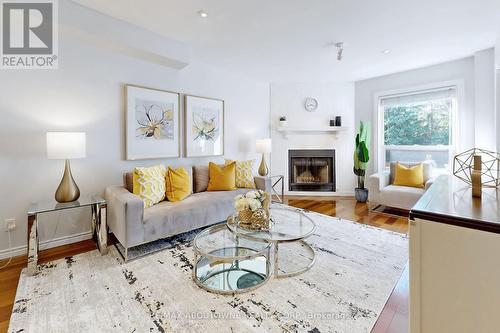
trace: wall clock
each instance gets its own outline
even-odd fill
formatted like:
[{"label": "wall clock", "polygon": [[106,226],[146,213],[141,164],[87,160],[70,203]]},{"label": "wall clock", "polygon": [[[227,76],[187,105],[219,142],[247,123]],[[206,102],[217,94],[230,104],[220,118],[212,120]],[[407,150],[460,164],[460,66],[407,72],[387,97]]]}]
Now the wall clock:
[{"label": "wall clock", "polygon": [[318,101],[315,99],[311,97],[307,97],[305,101],[304,106],[307,111],[312,112],[316,110],[318,106]]}]

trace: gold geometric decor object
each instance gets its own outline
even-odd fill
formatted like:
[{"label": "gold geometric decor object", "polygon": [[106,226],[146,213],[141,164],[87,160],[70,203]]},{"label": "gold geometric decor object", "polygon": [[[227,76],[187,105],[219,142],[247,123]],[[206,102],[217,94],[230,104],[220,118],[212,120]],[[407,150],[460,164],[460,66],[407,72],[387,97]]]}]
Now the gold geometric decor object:
[{"label": "gold geometric decor object", "polygon": [[[455,156],[453,163],[453,174],[460,179],[472,186],[472,176],[474,169],[474,162],[475,156],[481,156],[480,161],[481,183],[483,187],[489,187],[491,188],[500,187],[500,154],[495,152],[490,151],[477,148],[473,148]],[[480,159],[476,157],[476,162]]]},{"label": "gold geometric decor object", "polygon": [[481,198],[482,194],[482,156],[477,154],[473,156],[473,167],[471,175],[472,185],[472,196],[474,197]]}]

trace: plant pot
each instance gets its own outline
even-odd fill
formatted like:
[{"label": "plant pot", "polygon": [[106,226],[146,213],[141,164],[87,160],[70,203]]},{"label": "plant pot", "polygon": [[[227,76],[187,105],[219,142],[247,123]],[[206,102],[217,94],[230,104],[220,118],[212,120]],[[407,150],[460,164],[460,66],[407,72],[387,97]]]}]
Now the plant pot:
[{"label": "plant pot", "polygon": [[282,127],[286,127],[287,125],[287,121],[286,120],[284,121],[279,121],[280,126]]},{"label": "plant pot", "polygon": [[364,188],[355,188],[355,197],[358,202],[363,203],[367,202],[368,198],[368,189]]}]

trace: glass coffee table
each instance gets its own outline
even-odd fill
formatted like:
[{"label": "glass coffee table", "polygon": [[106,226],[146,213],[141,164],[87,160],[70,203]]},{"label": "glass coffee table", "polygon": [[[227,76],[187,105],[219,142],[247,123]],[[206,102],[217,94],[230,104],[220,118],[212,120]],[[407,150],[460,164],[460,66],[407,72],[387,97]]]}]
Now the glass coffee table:
[{"label": "glass coffee table", "polygon": [[315,263],[316,255],[314,249],[304,240],[313,234],[316,229],[315,223],[302,210],[293,208],[281,207],[272,205],[270,211],[272,222],[269,230],[263,231],[254,231],[243,228],[238,225],[238,219],[237,214],[228,218],[227,223],[228,229],[242,238],[246,238],[252,240],[272,244],[273,261],[273,274],[275,278],[281,278],[294,276],[305,272],[311,268]]},{"label": "glass coffee table", "polygon": [[225,224],[215,225],[204,230],[195,237],[193,245],[195,256],[195,264],[193,270],[193,279],[197,285],[206,290],[222,294],[229,294],[240,293],[252,290],[266,283],[271,277],[278,278],[290,277],[303,273],[308,270],[314,265],[316,257],[314,249],[304,240],[315,232],[316,226],[312,219],[299,209],[281,207],[272,205],[270,211],[272,222],[269,230],[263,231],[252,231],[239,226],[237,215],[230,216]]},{"label": "glass coffee table", "polygon": [[226,225],[220,224],[206,229],[196,236],[193,244],[195,256],[195,262],[193,270],[193,279],[197,285],[206,290],[221,294],[230,294],[246,292],[256,288],[267,282],[270,277],[270,264],[269,260],[271,243],[241,237],[229,230]]}]

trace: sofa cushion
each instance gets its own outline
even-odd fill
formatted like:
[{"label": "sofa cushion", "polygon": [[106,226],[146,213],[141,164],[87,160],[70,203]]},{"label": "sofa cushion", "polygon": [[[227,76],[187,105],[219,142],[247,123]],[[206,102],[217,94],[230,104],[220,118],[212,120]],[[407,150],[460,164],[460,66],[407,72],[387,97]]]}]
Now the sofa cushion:
[{"label": "sofa cushion", "polygon": [[396,165],[398,163],[407,167],[412,167],[422,163],[423,167],[423,172],[424,184],[432,177],[433,169],[433,165],[431,161],[425,161],[421,162],[393,162],[390,163],[390,167],[389,184],[393,184],[394,182],[395,171]]},{"label": "sofa cushion", "polygon": [[[123,184],[126,189],[131,193],[133,193],[133,172],[128,172],[123,174]],[[191,183],[193,183],[193,169],[194,167],[183,165],[185,166],[181,166],[189,173]],[[193,184],[190,184],[191,188],[193,187]],[[208,166],[207,169],[208,171]],[[208,185],[208,180],[207,183]]]},{"label": "sofa cushion", "polygon": [[234,161],[222,167],[212,162],[209,163],[209,183],[206,191],[231,191],[236,189],[235,178],[236,180],[236,164]]},{"label": "sofa cushion", "polygon": [[133,180],[133,193],[139,196],[143,199],[145,208],[148,208],[161,201],[165,198],[166,188],[165,178],[166,174],[166,168],[162,165],[156,165],[158,166],[146,167],[137,167],[134,169]]},{"label": "sofa cushion", "polygon": [[124,173],[123,177],[124,187],[131,193],[133,193],[133,172],[126,172],[128,173]]},{"label": "sofa cushion", "polygon": [[253,175],[253,168],[254,160],[239,161],[235,161],[226,159],[225,162],[225,166],[233,162],[236,162],[235,184],[237,188],[248,188],[255,189],[256,187]]},{"label": "sofa cushion", "polygon": [[399,208],[408,210],[411,209],[424,193],[426,191],[421,188],[409,187],[405,186],[389,185],[381,190],[379,196],[380,201],[379,203],[387,206]]},{"label": "sofa cushion", "polygon": [[189,173],[188,173],[184,167],[182,167],[175,169],[168,167],[166,178],[166,194],[168,201],[175,202],[184,200],[188,196],[192,193],[192,185]]},{"label": "sofa cushion", "polygon": [[208,165],[201,165],[197,166],[193,166],[192,168],[193,176],[193,192],[196,193],[202,192],[206,191],[208,186],[209,180],[209,170]]},{"label": "sofa cushion", "polygon": [[414,187],[419,188],[424,188],[423,173],[423,167],[422,163],[416,165],[411,167],[407,167],[397,162],[396,166],[393,185]]},{"label": "sofa cushion", "polygon": [[219,191],[195,193],[183,200],[178,202],[172,202],[164,201],[145,210],[143,219],[145,234],[145,242],[181,233],[213,224],[219,222],[225,221],[230,213],[234,211],[233,200],[236,195],[246,193],[249,189],[239,189],[232,191]]}]

